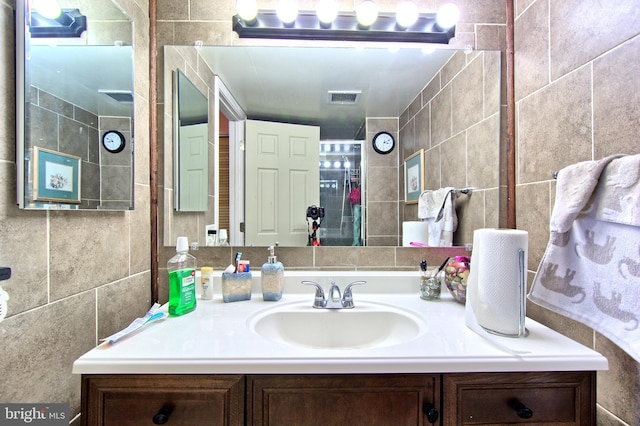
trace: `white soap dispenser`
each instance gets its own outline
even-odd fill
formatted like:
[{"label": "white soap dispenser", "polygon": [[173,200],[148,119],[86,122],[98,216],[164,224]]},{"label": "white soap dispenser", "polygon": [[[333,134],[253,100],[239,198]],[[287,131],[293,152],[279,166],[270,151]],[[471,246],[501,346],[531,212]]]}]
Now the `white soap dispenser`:
[{"label": "white soap dispenser", "polygon": [[268,301],[277,301],[281,299],[282,293],[284,270],[283,264],[277,260],[277,258],[274,253],[274,246],[268,246],[269,254],[267,262],[262,265],[261,274],[261,281],[263,297],[263,300]]}]

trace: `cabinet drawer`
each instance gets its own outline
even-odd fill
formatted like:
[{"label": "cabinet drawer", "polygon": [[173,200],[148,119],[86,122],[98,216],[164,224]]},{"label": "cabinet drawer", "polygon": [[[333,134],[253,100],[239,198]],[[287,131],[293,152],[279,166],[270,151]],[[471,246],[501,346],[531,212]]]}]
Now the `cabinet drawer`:
[{"label": "cabinet drawer", "polygon": [[593,386],[594,376],[590,373],[514,373],[450,375],[444,377],[444,424],[475,425],[522,424],[537,425],[554,424],[571,425],[592,425],[593,414],[591,410],[594,403]]},{"label": "cabinet drawer", "polygon": [[421,426],[429,424],[423,411],[424,404],[431,404],[439,408],[439,395],[440,381],[438,375],[423,375],[382,374],[376,375],[252,375],[247,377],[247,425],[279,425],[368,426],[412,425]]},{"label": "cabinet drawer", "polygon": [[119,376],[103,377],[91,376],[83,378],[83,404],[88,404],[83,410],[83,424],[98,425],[118,425],[116,426],[162,424],[158,415],[166,415],[166,425],[241,425],[244,421],[244,406],[243,402],[244,384],[244,376],[208,376],[188,375],[156,376]]}]

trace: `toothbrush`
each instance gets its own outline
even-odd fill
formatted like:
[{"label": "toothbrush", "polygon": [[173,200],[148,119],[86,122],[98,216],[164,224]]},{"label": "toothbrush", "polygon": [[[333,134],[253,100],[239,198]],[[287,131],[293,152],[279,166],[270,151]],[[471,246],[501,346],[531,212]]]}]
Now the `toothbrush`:
[{"label": "toothbrush", "polygon": [[410,242],[410,246],[419,247],[429,247],[427,246],[429,245],[425,244],[418,242]]},{"label": "toothbrush", "polygon": [[450,257],[447,257],[441,265],[437,271],[436,274],[443,270],[447,263],[450,259]]},{"label": "toothbrush", "polygon": [[155,303],[146,314],[144,317],[135,319],[128,327],[106,338],[100,339],[102,341],[107,341],[111,344],[115,344],[117,342],[121,339],[131,334],[146,325],[158,320],[164,319],[167,315],[165,312],[155,312],[160,307],[160,303]]}]

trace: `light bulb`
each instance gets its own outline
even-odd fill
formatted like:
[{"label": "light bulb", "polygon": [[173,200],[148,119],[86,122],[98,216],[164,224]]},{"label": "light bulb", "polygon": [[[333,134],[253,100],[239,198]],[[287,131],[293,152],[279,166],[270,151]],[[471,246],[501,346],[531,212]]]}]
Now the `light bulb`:
[{"label": "light bulb", "polygon": [[325,161],[323,164],[325,168],[329,168],[331,165],[330,161]]},{"label": "light bulb", "polygon": [[236,5],[236,10],[238,14],[241,18],[247,22],[251,22],[256,19],[258,9],[257,5],[256,0],[237,0]]},{"label": "light bulb", "polygon": [[419,10],[417,4],[410,0],[406,0],[399,4],[396,11],[396,21],[399,26],[403,28],[407,28],[413,25],[417,21],[419,14]]},{"label": "light bulb", "polygon": [[350,163],[349,161],[345,161],[344,164],[344,166],[345,168],[349,168],[351,164]]},{"label": "light bulb", "polygon": [[298,13],[298,9],[295,0],[279,0],[276,10],[276,13],[279,19],[286,25],[293,24],[297,17]]},{"label": "light bulb", "polygon": [[453,27],[458,21],[460,13],[458,6],[452,3],[448,3],[441,6],[437,13],[436,20],[438,26],[443,29],[447,29]]},{"label": "light bulb", "polygon": [[340,168],[341,164],[339,161],[335,161],[334,164],[334,168]]},{"label": "light bulb", "polygon": [[62,11],[60,6],[56,0],[34,0],[33,5],[34,9],[36,9],[39,14],[46,18],[51,19],[56,19],[61,15]]},{"label": "light bulb", "polygon": [[326,26],[330,25],[334,21],[337,16],[339,6],[337,0],[320,0],[317,5],[316,12],[318,18],[321,23]]},{"label": "light bulb", "polygon": [[363,27],[368,27],[372,25],[376,20],[378,16],[378,10],[376,5],[374,1],[370,0],[365,0],[359,4],[356,10],[356,14],[359,24]]}]

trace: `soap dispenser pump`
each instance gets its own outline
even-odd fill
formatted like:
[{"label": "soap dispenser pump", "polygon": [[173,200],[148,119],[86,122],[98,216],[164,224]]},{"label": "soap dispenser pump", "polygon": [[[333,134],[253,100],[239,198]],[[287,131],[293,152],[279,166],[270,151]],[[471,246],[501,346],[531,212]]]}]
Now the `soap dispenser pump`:
[{"label": "soap dispenser pump", "polygon": [[268,301],[277,301],[281,299],[282,293],[284,270],[283,264],[277,260],[274,251],[274,246],[268,246],[269,255],[267,261],[267,262],[262,265],[261,274],[261,281],[263,297],[263,300]]}]

